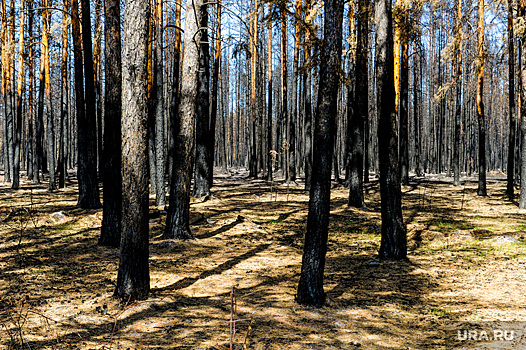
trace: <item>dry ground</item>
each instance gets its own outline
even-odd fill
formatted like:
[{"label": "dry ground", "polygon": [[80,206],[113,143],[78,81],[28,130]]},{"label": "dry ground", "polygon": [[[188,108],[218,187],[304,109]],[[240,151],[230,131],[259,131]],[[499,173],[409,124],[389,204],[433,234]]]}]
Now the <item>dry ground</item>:
[{"label": "dry ground", "polygon": [[[299,276],[308,197],[301,185],[270,184],[260,180],[247,180],[242,171],[216,177],[212,200],[191,205],[195,240],[185,242],[160,240],[165,214],[151,210],[151,296],[146,300],[123,306],[112,298],[118,263],[118,250],[97,246],[102,211],[77,209],[74,182],[65,190],[49,193],[44,187],[24,183],[22,191],[11,191],[6,184],[0,186],[0,349],[229,349],[231,301],[236,301],[234,349],[291,349],[526,349],[526,240],[526,213],[504,195],[505,181],[497,173],[489,177],[487,198],[477,198],[475,179],[463,179],[463,187],[453,187],[445,177],[417,179],[403,189],[404,216],[408,226],[409,262],[388,263],[375,261],[380,241],[379,185],[374,181],[366,186],[366,209],[353,209],[346,206],[347,191],[341,186],[333,187],[330,231],[325,280],[328,306],[318,309],[296,305],[294,297]],[[484,334],[491,340],[495,329],[507,331],[508,341],[487,341]],[[463,341],[463,330],[478,331],[476,340]]]}]

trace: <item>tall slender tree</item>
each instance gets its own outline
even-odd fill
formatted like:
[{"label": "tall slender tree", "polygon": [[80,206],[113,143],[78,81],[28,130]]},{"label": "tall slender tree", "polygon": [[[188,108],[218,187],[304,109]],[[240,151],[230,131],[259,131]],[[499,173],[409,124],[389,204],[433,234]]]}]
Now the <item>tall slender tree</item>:
[{"label": "tall slender tree", "polygon": [[341,64],[342,40],[343,0],[326,0],[324,4],[324,39],[322,47],[320,63],[320,85],[318,95],[318,103],[315,115],[315,127],[312,181],[310,192],[309,209],[301,272],[296,298],[298,303],[307,305],[322,306],[325,302],[326,298],[323,288],[323,279],[327,247],[330,206],[330,190],[332,154],[334,149],[335,123]]},{"label": "tall slender tree", "polygon": [[514,35],[515,37],[513,22],[513,0],[508,0],[508,14],[507,23],[508,45],[508,69],[509,73],[508,78],[508,105],[509,123],[508,146],[507,171],[507,186],[506,193],[509,197],[514,195],[515,154],[517,121],[516,120],[516,111],[515,76],[515,44]]},{"label": "tall slender tree", "polygon": [[479,142],[478,149],[478,165],[479,177],[477,194],[480,196],[487,196],[486,183],[486,135],[485,116],[483,96],[484,92],[484,66],[485,44],[485,35],[484,4],[484,0],[478,0],[477,23],[478,52],[477,59],[477,84],[476,99],[478,128],[478,138]]},{"label": "tall slender tree", "polygon": [[[348,204],[357,207],[362,207],[364,204],[363,187],[364,151],[364,135],[365,123],[368,122],[368,74],[368,30],[369,0],[359,0],[358,2],[356,43],[355,78],[353,83],[355,84],[354,109],[348,108],[347,114],[352,113],[348,126],[350,133],[349,143],[350,160],[348,165],[349,169],[349,195]],[[348,103],[350,103],[352,97],[348,95]]]},{"label": "tall slender tree", "polygon": [[209,148],[208,146],[209,140],[214,138],[210,130],[210,106],[209,102],[210,98],[209,90],[210,70],[209,68],[210,54],[208,39],[208,14],[207,5],[203,5],[201,9],[202,16],[200,26],[202,30],[199,53],[198,87],[196,101],[196,149],[193,196],[200,198],[208,198],[210,195],[210,183],[209,181],[211,169],[209,167]]},{"label": "tall slender tree", "polygon": [[194,163],[195,142],[194,135],[195,131],[197,91],[197,75],[199,67],[199,53],[201,37],[203,32],[199,26],[201,24],[203,0],[186,0],[186,22],[184,34],[184,57],[181,75],[181,87],[177,119],[175,123],[175,131],[176,135],[174,151],[174,161],[171,179],[169,204],[164,238],[173,239],[189,239],[193,238],[190,228],[189,212],[190,206],[190,189],[192,170]]},{"label": "tall slender tree", "polygon": [[104,246],[119,247],[121,236],[122,200],[121,149],[122,82],[121,49],[121,37],[120,33],[121,23],[120,0],[106,0],[104,4],[105,16],[105,75],[104,132],[102,173],[103,177],[103,216],[99,244]]},{"label": "tall slender tree", "polygon": [[166,194],[165,185],[165,144],[164,101],[164,65],[163,48],[164,44],[163,7],[163,0],[155,0],[154,16],[155,28],[155,45],[154,62],[155,86],[153,86],[155,102],[155,134],[155,165],[156,167],[154,183],[156,187],[156,205],[160,207],[164,207]]},{"label": "tall slender tree", "polygon": [[75,87],[77,112],[78,176],[79,195],[78,204],[83,209],[100,208],[100,202],[97,175],[97,143],[95,105],[94,73],[92,53],[90,7],[89,0],[82,0],[82,23],[80,23],[77,0],[72,0],[72,28],[74,51],[75,79]]},{"label": "tall slender tree", "polygon": [[59,153],[57,166],[59,181],[59,188],[65,188],[66,173],[67,169],[65,158],[66,139],[64,134],[67,129],[67,125],[69,97],[68,76],[68,61],[69,53],[68,40],[69,32],[68,34],[69,20],[69,0],[63,0],[63,10],[64,10],[62,22],[62,44],[61,67],[61,81],[60,104],[59,140]]},{"label": "tall slender tree", "polygon": [[207,145],[208,151],[208,157],[207,161],[209,170],[208,184],[211,189],[213,185],[214,164],[216,133],[216,126],[218,115],[219,84],[220,71],[221,67],[221,40],[222,42],[221,33],[221,29],[222,7],[221,0],[218,0],[216,13],[217,18],[216,25],[215,55],[213,65],[213,71],[211,83],[211,99],[210,106],[211,110],[210,117],[209,137]]},{"label": "tall slender tree", "polygon": [[25,73],[24,64],[24,50],[25,28],[25,0],[21,0],[20,7],[19,43],[18,66],[17,93],[16,111],[15,130],[14,156],[12,189],[18,189],[20,184],[20,153],[23,121],[22,118],[23,90]]},{"label": "tall slender tree", "polygon": [[381,242],[379,254],[380,258],[399,260],[407,257],[407,245],[406,230],[403,221],[401,206],[401,197],[400,176],[398,158],[398,146],[394,80],[393,38],[391,34],[393,29],[392,18],[392,7],[391,0],[376,0],[375,5],[377,92],[378,134],[378,153],[380,176],[381,214],[382,219]]},{"label": "tall slender tree", "polygon": [[455,75],[456,83],[455,106],[454,129],[453,154],[453,164],[454,186],[460,186],[460,148],[461,126],[462,93],[462,0],[458,0],[457,3],[456,26],[455,49]]},{"label": "tall slender tree", "polygon": [[50,22],[51,12],[48,6],[48,0],[42,0],[42,18],[43,22],[42,29],[42,42],[44,66],[45,96],[46,106],[46,121],[47,153],[49,176],[49,184],[48,189],[51,191],[56,190],[55,167],[56,169],[56,152],[54,115],[52,105],[51,77],[50,58]]},{"label": "tall slender tree", "polygon": [[147,95],[147,56],[148,34],[148,19],[150,8],[149,0],[127,0],[125,4],[124,17],[123,57],[122,74],[122,104],[123,108],[122,125],[122,234],[120,245],[120,259],[115,296],[124,301],[146,298],[150,290],[149,281],[149,239],[148,208],[149,204],[148,173],[148,147],[146,123],[148,118]]},{"label": "tall slender tree", "polygon": [[[523,28],[519,35],[520,35],[519,57],[520,65],[519,86],[520,102],[519,100],[520,116],[520,136],[521,140],[520,159],[520,174],[526,174],[526,97],[526,30]],[[526,209],[526,176],[520,176],[520,188],[519,209]],[[522,21],[526,21],[526,0],[518,0],[518,20]]]}]

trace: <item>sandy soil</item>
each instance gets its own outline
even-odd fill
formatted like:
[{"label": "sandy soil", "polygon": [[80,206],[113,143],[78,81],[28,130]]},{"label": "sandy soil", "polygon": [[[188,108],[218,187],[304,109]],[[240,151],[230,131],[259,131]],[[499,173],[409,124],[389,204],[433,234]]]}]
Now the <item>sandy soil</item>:
[{"label": "sandy soil", "polygon": [[194,201],[191,208],[195,240],[185,242],[160,240],[165,214],[157,215],[153,206],[151,212],[151,296],[146,300],[123,306],[112,298],[118,265],[118,250],[97,246],[102,211],[77,209],[74,181],[65,189],[50,194],[44,187],[24,183],[21,191],[12,191],[6,184],[0,185],[0,349],[230,349],[231,318],[235,319],[234,349],[341,349],[526,349],[526,216],[516,203],[506,198],[504,177],[496,173],[489,177],[487,198],[476,197],[476,179],[463,179],[462,187],[454,187],[446,177],[419,178],[403,189],[403,205],[409,240],[409,262],[386,263],[375,260],[380,241],[379,193],[376,180],[366,186],[366,209],[353,209],[346,206],[347,190],[339,185],[334,185],[325,282],[329,305],[319,309],[296,305],[294,298],[299,276],[307,210],[308,194],[303,191],[303,184],[291,185],[246,179],[242,171],[216,177],[212,200],[204,202]]}]

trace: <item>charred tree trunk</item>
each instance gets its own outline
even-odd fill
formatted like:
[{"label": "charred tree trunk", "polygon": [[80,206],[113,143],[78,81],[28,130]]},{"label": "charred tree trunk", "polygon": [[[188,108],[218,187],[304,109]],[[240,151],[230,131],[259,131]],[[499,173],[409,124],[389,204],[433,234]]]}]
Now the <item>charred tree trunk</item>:
[{"label": "charred tree trunk", "polygon": [[[69,20],[68,15],[63,14],[62,31],[62,50],[61,73],[61,81],[60,110],[59,139],[59,153],[57,165],[59,181],[59,188],[65,188],[66,173],[65,150],[65,143],[64,132],[67,126],[69,93],[68,88],[68,78],[67,74],[68,66],[68,55],[69,51],[68,42],[68,30]],[[64,10],[67,14],[69,10],[68,0],[64,0],[63,3]]]},{"label": "charred tree trunk", "polygon": [[149,0],[127,0],[124,13],[123,63],[122,70],[122,104],[123,108],[122,125],[122,234],[120,245],[120,261],[115,294],[120,300],[128,302],[132,300],[146,298],[149,292],[149,232],[148,209],[149,205],[148,166],[148,146],[146,125],[148,117],[147,94],[147,56]]},{"label": "charred tree trunk", "polygon": [[487,196],[486,183],[486,132],[484,106],[483,98],[484,78],[484,54],[485,50],[484,37],[484,0],[478,0],[478,24],[477,28],[478,36],[478,51],[477,74],[477,93],[476,97],[477,107],[478,133],[479,140],[478,151],[478,163],[479,177],[477,194],[480,196]]},{"label": "charred tree trunk", "polygon": [[210,138],[214,139],[210,132],[209,83],[210,77],[209,64],[210,58],[208,36],[208,14],[207,5],[201,6],[201,21],[200,25],[201,31],[201,36],[199,52],[199,65],[197,81],[196,116],[196,150],[193,195],[194,197],[206,199],[210,197],[210,185],[209,181],[210,175],[208,145]]},{"label": "charred tree trunk", "polygon": [[184,58],[181,77],[181,89],[176,129],[175,151],[173,169],[171,180],[169,203],[166,226],[164,237],[171,239],[193,239],[190,229],[189,211],[190,207],[190,187],[194,162],[195,142],[194,136],[197,108],[196,108],[198,84],[197,77],[199,66],[199,54],[202,31],[199,27],[201,23],[203,0],[186,0],[186,11],[187,15],[184,36]]},{"label": "charred tree trunk", "polygon": [[[350,118],[348,126],[351,131],[351,143],[348,150],[351,154],[349,166],[349,194],[348,205],[356,207],[360,207],[364,206],[363,184],[364,176],[364,134],[365,124],[368,120],[369,99],[368,90],[368,30],[369,0],[359,0],[358,5],[357,38],[355,74],[356,74],[355,85],[354,91],[359,93],[355,93],[354,109],[352,118]],[[352,108],[348,107],[347,113],[350,113]],[[348,95],[348,100],[352,97]]]},{"label": "charred tree trunk", "polygon": [[121,156],[122,158],[121,143],[122,87],[121,42],[120,32],[121,24],[120,0],[105,0],[105,82],[104,124],[103,157],[102,170],[103,180],[103,216],[101,228],[101,234],[98,244],[104,246],[119,247],[121,236],[122,199],[122,193]]},{"label": "charred tree trunk", "polygon": [[379,159],[381,206],[382,228],[381,244],[379,254],[380,258],[399,260],[406,258],[407,248],[406,230],[403,221],[401,206],[401,197],[400,176],[398,160],[398,145],[395,102],[393,45],[391,0],[376,0],[375,6],[376,28],[377,98],[378,128],[378,143]]},{"label": "charred tree trunk", "polygon": [[20,153],[21,149],[22,127],[23,122],[22,111],[24,76],[24,50],[25,28],[25,0],[21,0],[20,7],[20,18],[19,41],[18,74],[17,91],[16,114],[15,126],[14,155],[12,186],[13,189],[18,189],[20,184]]},{"label": "charred tree trunk", "polygon": [[455,75],[456,79],[455,112],[454,123],[453,159],[453,164],[454,186],[460,186],[460,148],[461,126],[462,90],[462,0],[458,0],[458,4],[456,22],[456,27],[457,35],[455,49],[455,67],[456,71]]},{"label": "charred tree trunk", "polygon": [[155,46],[154,63],[155,85],[153,88],[154,92],[155,114],[155,131],[154,135],[155,149],[155,165],[156,169],[155,174],[155,179],[152,180],[156,188],[155,192],[156,196],[156,205],[161,208],[164,208],[166,195],[165,184],[165,150],[164,95],[164,81],[163,77],[164,71],[163,66],[163,47],[164,43],[163,36],[163,0],[155,0]]},{"label": "charred tree trunk", "polygon": [[217,10],[217,14],[215,50],[215,54],[213,66],[213,72],[211,84],[211,105],[209,138],[207,144],[208,154],[208,158],[207,160],[209,172],[208,181],[208,187],[212,189],[213,183],[214,163],[216,136],[216,127],[218,115],[219,82],[221,63],[221,11],[222,9],[221,0],[218,0]]},{"label": "charred tree trunk", "polygon": [[298,303],[307,305],[322,306],[325,302],[325,294],[323,288],[323,278],[327,246],[330,205],[331,164],[334,147],[335,121],[337,109],[339,74],[341,68],[342,34],[343,0],[326,0],[324,4],[324,37],[320,65],[320,80],[318,100],[318,105],[315,116],[315,131],[312,182],[310,191],[309,210],[302,263],[301,274],[296,299]]},{"label": "charred tree trunk", "polygon": [[507,172],[507,187],[506,194],[512,198],[514,194],[514,184],[515,162],[516,135],[517,123],[516,119],[515,88],[515,56],[513,18],[513,0],[508,0],[508,68],[509,72],[508,87],[508,94],[509,124],[508,147]]}]

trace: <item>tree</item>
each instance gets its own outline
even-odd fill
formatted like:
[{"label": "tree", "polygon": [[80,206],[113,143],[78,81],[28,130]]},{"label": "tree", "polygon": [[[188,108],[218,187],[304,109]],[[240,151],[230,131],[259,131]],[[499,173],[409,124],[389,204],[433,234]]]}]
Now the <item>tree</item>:
[{"label": "tree", "polygon": [[[526,176],[523,175],[526,174],[526,118],[523,116],[526,116],[526,31],[523,27],[520,33],[520,44],[519,48],[520,66],[520,81],[519,85],[520,97],[520,116],[521,114],[520,131],[521,144],[520,157],[521,161],[520,168],[521,175],[520,180],[520,188],[519,209],[526,209]],[[518,19],[522,21],[526,20],[526,0],[519,0],[518,13]]]},{"label": "tree", "polygon": [[56,150],[54,124],[54,115],[52,106],[51,85],[50,50],[49,52],[50,40],[50,11],[48,7],[48,0],[42,0],[42,8],[43,6],[42,15],[43,24],[42,29],[42,41],[44,70],[45,92],[47,126],[46,130],[47,144],[47,153],[49,176],[49,184],[48,189],[51,191],[56,190],[55,172],[56,160]]},{"label": "tree", "polygon": [[221,21],[222,7],[221,0],[218,0],[217,5],[216,39],[215,44],[216,44],[214,61],[213,66],[213,72],[211,84],[211,98],[210,109],[211,107],[210,119],[209,138],[207,146],[208,150],[208,157],[207,161],[209,170],[208,184],[210,189],[213,185],[213,173],[214,165],[216,125],[218,114],[219,75],[221,67]]},{"label": "tree", "polygon": [[61,68],[61,81],[60,104],[59,140],[59,155],[57,164],[57,168],[59,177],[59,188],[65,188],[66,173],[67,169],[65,158],[66,141],[64,134],[67,129],[67,123],[69,98],[68,79],[68,58],[69,54],[68,39],[69,16],[67,14],[69,11],[69,0],[63,0],[63,6],[64,12],[62,22],[62,45]]},{"label": "tree", "polygon": [[[358,207],[364,206],[363,186],[364,170],[364,134],[365,124],[368,120],[369,98],[368,93],[356,93],[354,97],[354,108],[348,108],[347,112],[349,119],[348,127],[350,136],[348,139],[349,145],[350,159],[347,165],[349,168],[349,192],[348,205]],[[355,67],[354,92],[368,92],[368,30],[369,0],[358,0],[356,56]],[[348,96],[347,104],[351,102],[351,96]]]},{"label": "tree", "polygon": [[282,144],[277,143],[277,147],[281,147],[284,154],[282,158],[283,165],[283,169],[285,176],[285,180],[289,179],[287,163],[289,158],[288,136],[289,124],[288,97],[288,80],[287,57],[287,33],[286,2],[281,2],[280,5],[281,39],[280,44],[280,51],[281,55],[280,57],[281,79],[281,99],[280,103],[281,109],[279,118],[285,131],[283,134],[286,135]]},{"label": "tree", "polygon": [[[272,128],[273,120],[273,67],[272,58],[273,54],[272,45],[272,21],[268,19],[268,44],[267,63],[268,73],[267,71],[268,80],[267,95],[268,99],[267,108],[267,150],[266,148],[267,156],[267,168],[266,181],[273,181],[273,170],[272,168],[273,158],[270,151],[275,151],[273,147]],[[268,3],[268,15],[270,16],[272,12],[272,3]]]},{"label": "tree", "polygon": [[478,45],[477,70],[477,84],[476,103],[477,109],[478,131],[479,142],[478,151],[478,162],[479,177],[477,194],[480,196],[487,196],[486,183],[486,132],[483,96],[484,82],[484,56],[485,52],[484,33],[484,0],[478,0],[478,18],[477,31]]},{"label": "tree", "polygon": [[209,166],[209,152],[210,150],[208,146],[210,139],[214,140],[214,135],[211,134],[210,127],[210,113],[209,92],[210,66],[209,64],[210,58],[208,38],[208,15],[207,6],[202,6],[201,11],[202,15],[200,27],[202,27],[199,54],[199,68],[198,72],[196,106],[196,157],[193,196],[199,198],[208,198],[210,195],[210,173],[212,170]]},{"label": "tree", "polygon": [[149,291],[149,227],[148,217],[149,197],[147,121],[148,117],[147,94],[147,56],[148,34],[148,20],[150,5],[148,0],[127,0],[125,5],[124,16],[123,59],[122,72],[122,104],[123,108],[122,125],[122,234],[120,248],[120,259],[115,296],[124,301],[146,298]]},{"label": "tree", "polygon": [[187,15],[184,36],[184,57],[181,78],[181,87],[177,117],[173,122],[175,126],[175,133],[174,161],[171,179],[169,204],[164,238],[175,239],[193,239],[189,226],[190,190],[192,167],[194,163],[195,141],[194,137],[196,117],[197,84],[197,74],[199,67],[199,54],[202,31],[199,26],[202,20],[203,0],[186,0],[186,11]]},{"label": "tree", "polygon": [[400,14],[401,24],[400,55],[400,102],[399,107],[400,133],[399,142],[400,148],[399,152],[401,179],[401,183],[405,185],[409,185],[409,137],[408,133],[409,103],[409,34],[409,23],[408,14],[409,10],[406,3],[401,6],[402,14]]},{"label": "tree", "polygon": [[329,217],[330,211],[330,194],[331,166],[334,147],[335,123],[337,108],[339,77],[341,66],[342,38],[343,0],[327,0],[324,4],[324,39],[321,52],[320,67],[320,85],[318,95],[318,104],[315,115],[315,123],[313,165],[309,204],[309,209],[301,272],[296,299],[298,303],[307,305],[322,306],[325,302],[325,294],[323,288],[323,276],[327,246]]},{"label": "tree", "polygon": [[398,160],[398,146],[396,118],[394,80],[393,38],[391,34],[393,28],[392,19],[391,0],[376,0],[375,6],[377,85],[378,140],[381,205],[382,228],[381,235],[381,244],[379,254],[380,258],[400,260],[406,258],[407,248],[406,230],[403,221],[401,206],[401,197],[400,176]]},{"label": "tree", "polygon": [[[306,21],[308,29],[306,33],[305,59],[306,71],[303,78],[304,82],[303,86],[304,92],[304,129],[305,136],[304,149],[304,161],[305,183],[305,190],[310,192],[312,169],[312,86],[311,49],[311,32],[312,30],[310,21]],[[309,13],[311,10],[312,4],[311,0],[307,0],[305,13]]]},{"label": "tree", "polygon": [[164,43],[163,36],[163,1],[159,0],[155,0],[154,16],[155,26],[155,40],[154,67],[155,81],[153,89],[154,93],[155,115],[155,131],[154,135],[155,151],[155,163],[156,169],[154,174],[155,178],[153,182],[156,188],[156,205],[159,207],[165,207],[165,140],[164,135],[165,131],[164,120],[164,89],[163,76],[164,72],[163,65],[163,47]]},{"label": "tree", "polygon": [[[82,38],[78,10],[78,0],[72,0],[71,7],[72,31],[74,51],[74,71],[77,117],[78,166],[78,180],[79,194],[78,205],[85,209],[100,208],[100,202],[97,178],[97,151],[95,109],[94,80],[93,60],[92,59],[90,13],[89,0],[83,0]],[[84,65],[81,63],[84,57]]]},{"label": "tree", "polygon": [[106,0],[104,5],[105,13],[105,85],[104,122],[105,128],[104,132],[102,173],[103,177],[103,216],[99,244],[104,246],[119,247],[121,235],[122,202],[121,147],[122,84],[120,18],[121,14],[119,0]]},{"label": "tree", "polygon": [[508,101],[509,119],[508,149],[507,170],[507,185],[506,194],[512,198],[514,194],[514,184],[515,162],[516,132],[516,115],[515,92],[515,56],[513,18],[513,0],[508,0],[508,24],[507,28],[508,40],[508,68],[509,72],[508,79],[508,89],[509,97]]},{"label": "tree", "polygon": [[18,72],[17,91],[16,116],[15,125],[15,136],[14,153],[13,176],[12,189],[19,189],[20,171],[20,152],[22,132],[22,106],[24,78],[24,49],[25,27],[25,0],[21,0],[20,7],[20,17],[19,40]]},{"label": "tree", "polygon": [[461,125],[462,92],[462,0],[458,0],[457,5],[456,27],[455,50],[455,75],[456,83],[455,106],[454,129],[453,154],[453,164],[454,186],[460,186],[460,147]]}]

